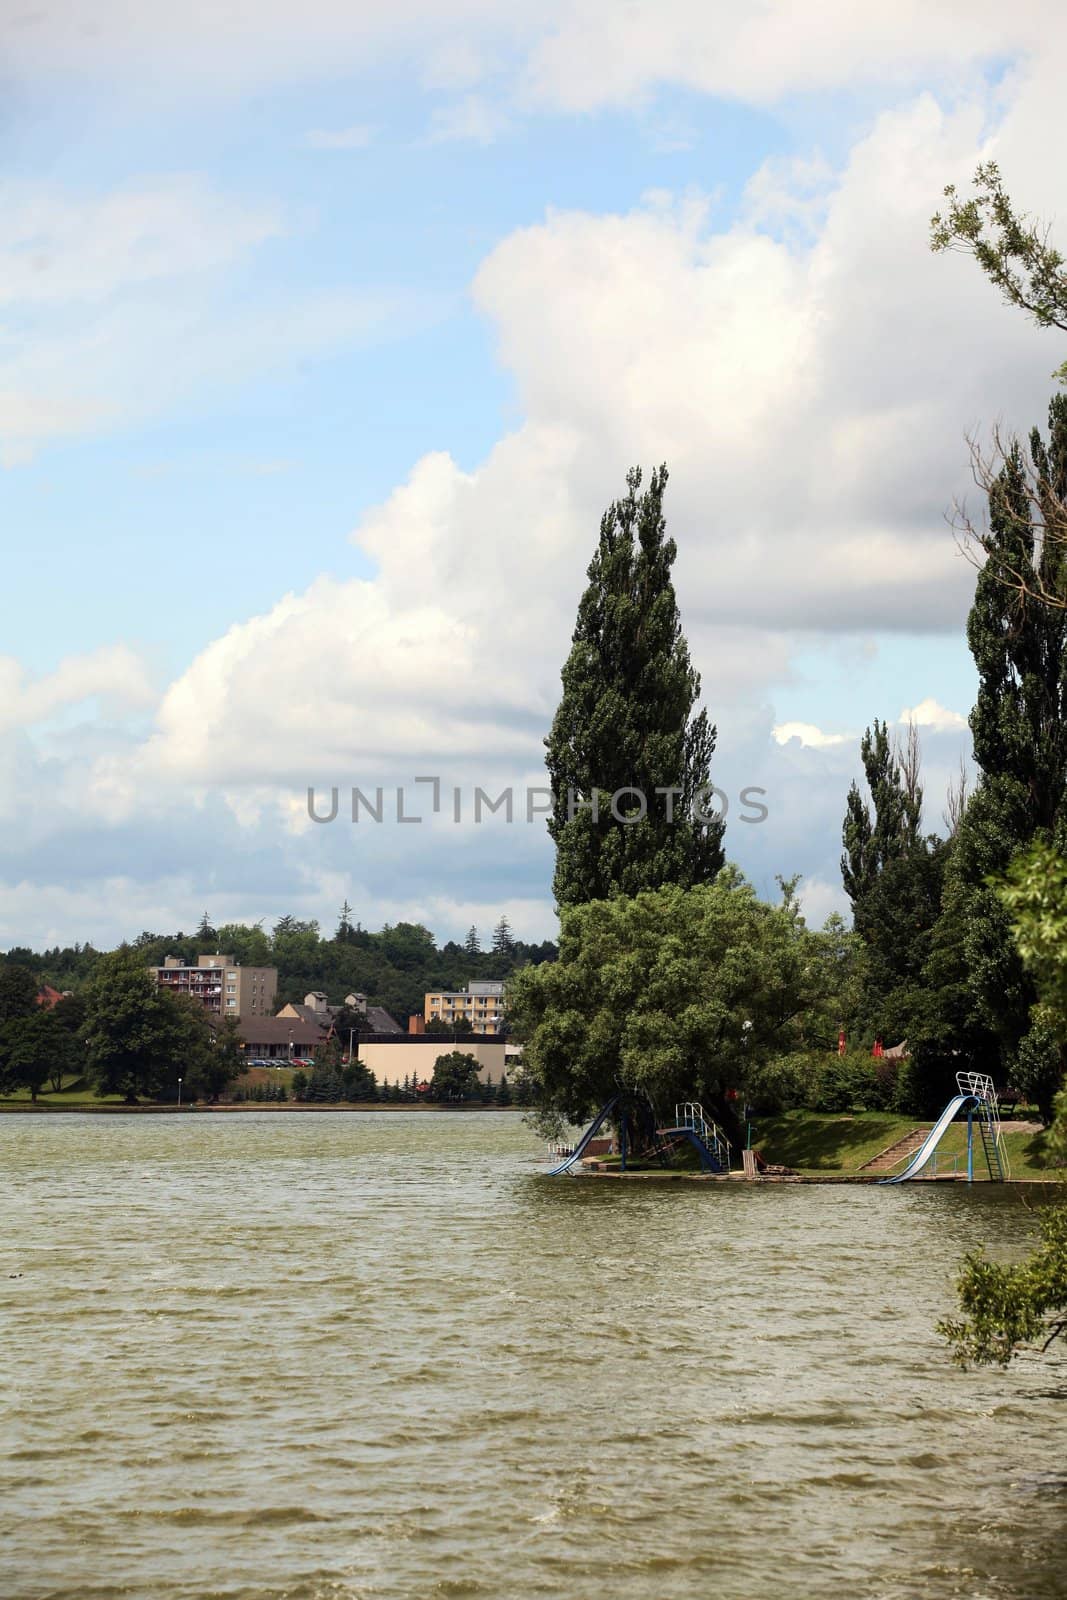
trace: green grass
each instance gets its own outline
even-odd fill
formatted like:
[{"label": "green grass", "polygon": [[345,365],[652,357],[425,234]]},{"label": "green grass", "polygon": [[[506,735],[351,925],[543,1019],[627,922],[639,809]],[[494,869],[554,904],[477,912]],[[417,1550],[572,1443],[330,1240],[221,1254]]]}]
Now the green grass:
[{"label": "green grass", "polygon": [[[767,1161],[787,1165],[806,1175],[852,1175],[880,1152],[915,1129],[933,1127],[933,1123],[886,1113],[869,1112],[834,1116],[795,1111],[773,1118],[762,1118],[753,1123],[752,1142]],[[1004,1135],[1012,1178],[1067,1178],[1067,1169],[1051,1166],[1046,1133],[1013,1133]],[[962,1121],[949,1127],[937,1149],[937,1171],[966,1170],[966,1124]],[[975,1150],[975,1177],[982,1180],[987,1174],[979,1142]]]},{"label": "green grass", "polygon": [[[65,1106],[92,1105],[111,1103],[122,1103],[123,1097],[119,1095],[97,1096],[87,1078],[79,1074],[64,1078],[62,1089],[56,1093],[48,1084],[38,1092],[37,1104],[56,1104]],[[0,1097],[0,1106],[18,1106],[32,1104],[29,1089],[18,1089]]]}]

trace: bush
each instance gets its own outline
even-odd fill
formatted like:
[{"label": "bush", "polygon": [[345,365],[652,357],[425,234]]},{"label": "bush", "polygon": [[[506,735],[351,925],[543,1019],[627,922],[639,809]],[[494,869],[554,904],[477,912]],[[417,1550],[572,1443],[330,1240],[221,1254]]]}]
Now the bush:
[{"label": "bush", "polygon": [[758,1115],[776,1115],[788,1111],[809,1106],[816,1093],[820,1058],[804,1053],[796,1053],[773,1059],[757,1071],[749,1085],[747,1100]]},{"label": "bush", "polygon": [[819,1066],[809,1110],[830,1114],[838,1114],[871,1110],[887,1110],[892,1106],[899,1069],[896,1063],[888,1063],[862,1052],[852,1051],[841,1057],[836,1054],[823,1058]]}]

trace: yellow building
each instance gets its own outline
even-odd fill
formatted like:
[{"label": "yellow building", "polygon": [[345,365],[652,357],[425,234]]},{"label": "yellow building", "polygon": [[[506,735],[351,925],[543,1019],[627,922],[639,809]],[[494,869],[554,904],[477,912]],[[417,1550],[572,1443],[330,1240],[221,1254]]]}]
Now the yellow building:
[{"label": "yellow building", "polygon": [[470,982],[462,991],[438,991],[426,993],[424,997],[424,1018],[426,1023],[439,1022],[450,1024],[463,1020],[469,1021],[474,1034],[495,1035],[499,1033],[505,1017],[505,984],[501,981]]}]

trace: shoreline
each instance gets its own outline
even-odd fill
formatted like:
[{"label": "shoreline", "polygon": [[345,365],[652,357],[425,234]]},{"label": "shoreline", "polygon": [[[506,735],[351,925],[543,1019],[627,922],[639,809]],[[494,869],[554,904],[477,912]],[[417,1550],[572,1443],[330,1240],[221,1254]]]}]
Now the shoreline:
[{"label": "shoreline", "polygon": [[263,1102],[223,1103],[215,1104],[139,1103],[134,1105],[89,1102],[64,1104],[25,1101],[0,1103],[0,1115],[87,1113],[97,1115],[161,1115],[241,1114],[253,1112],[315,1114],[335,1113],[408,1112],[456,1114],[495,1112],[505,1113],[522,1112],[523,1107],[474,1104],[363,1102],[345,1103]]},{"label": "shoreline", "polygon": [[[803,1173],[765,1174],[750,1179],[741,1171],[722,1173],[690,1171],[622,1171],[606,1169],[587,1168],[574,1175],[583,1178],[617,1181],[646,1181],[672,1183],[771,1185],[852,1185],[879,1186],[884,1180],[877,1174],[849,1173],[831,1173],[816,1175]],[[945,1174],[913,1179],[912,1183],[927,1185],[985,1186],[994,1188],[1067,1185],[1067,1174],[1061,1177],[1041,1177],[1009,1178],[996,1183],[987,1178],[976,1179],[969,1185],[965,1175]]]}]

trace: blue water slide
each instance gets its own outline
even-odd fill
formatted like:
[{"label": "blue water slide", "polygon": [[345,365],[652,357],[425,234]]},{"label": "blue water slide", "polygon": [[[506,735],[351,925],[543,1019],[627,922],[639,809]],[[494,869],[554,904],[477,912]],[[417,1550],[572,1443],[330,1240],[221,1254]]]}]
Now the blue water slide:
[{"label": "blue water slide", "polygon": [[911,1180],[917,1176],[932,1157],[940,1141],[960,1111],[967,1107],[978,1107],[982,1103],[975,1095],[961,1094],[953,1098],[945,1108],[937,1122],[906,1168],[899,1174],[879,1180],[880,1184],[896,1184]]},{"label": "blue water slide", "polygon": [[617,1104],[618,1097],[614,1096],[599,1112],[573,1151],[558,1165],[548,1170],[547,1176],[556,1176],[569,1172],[582,1157],[591,1142],[595,1137]]}]

